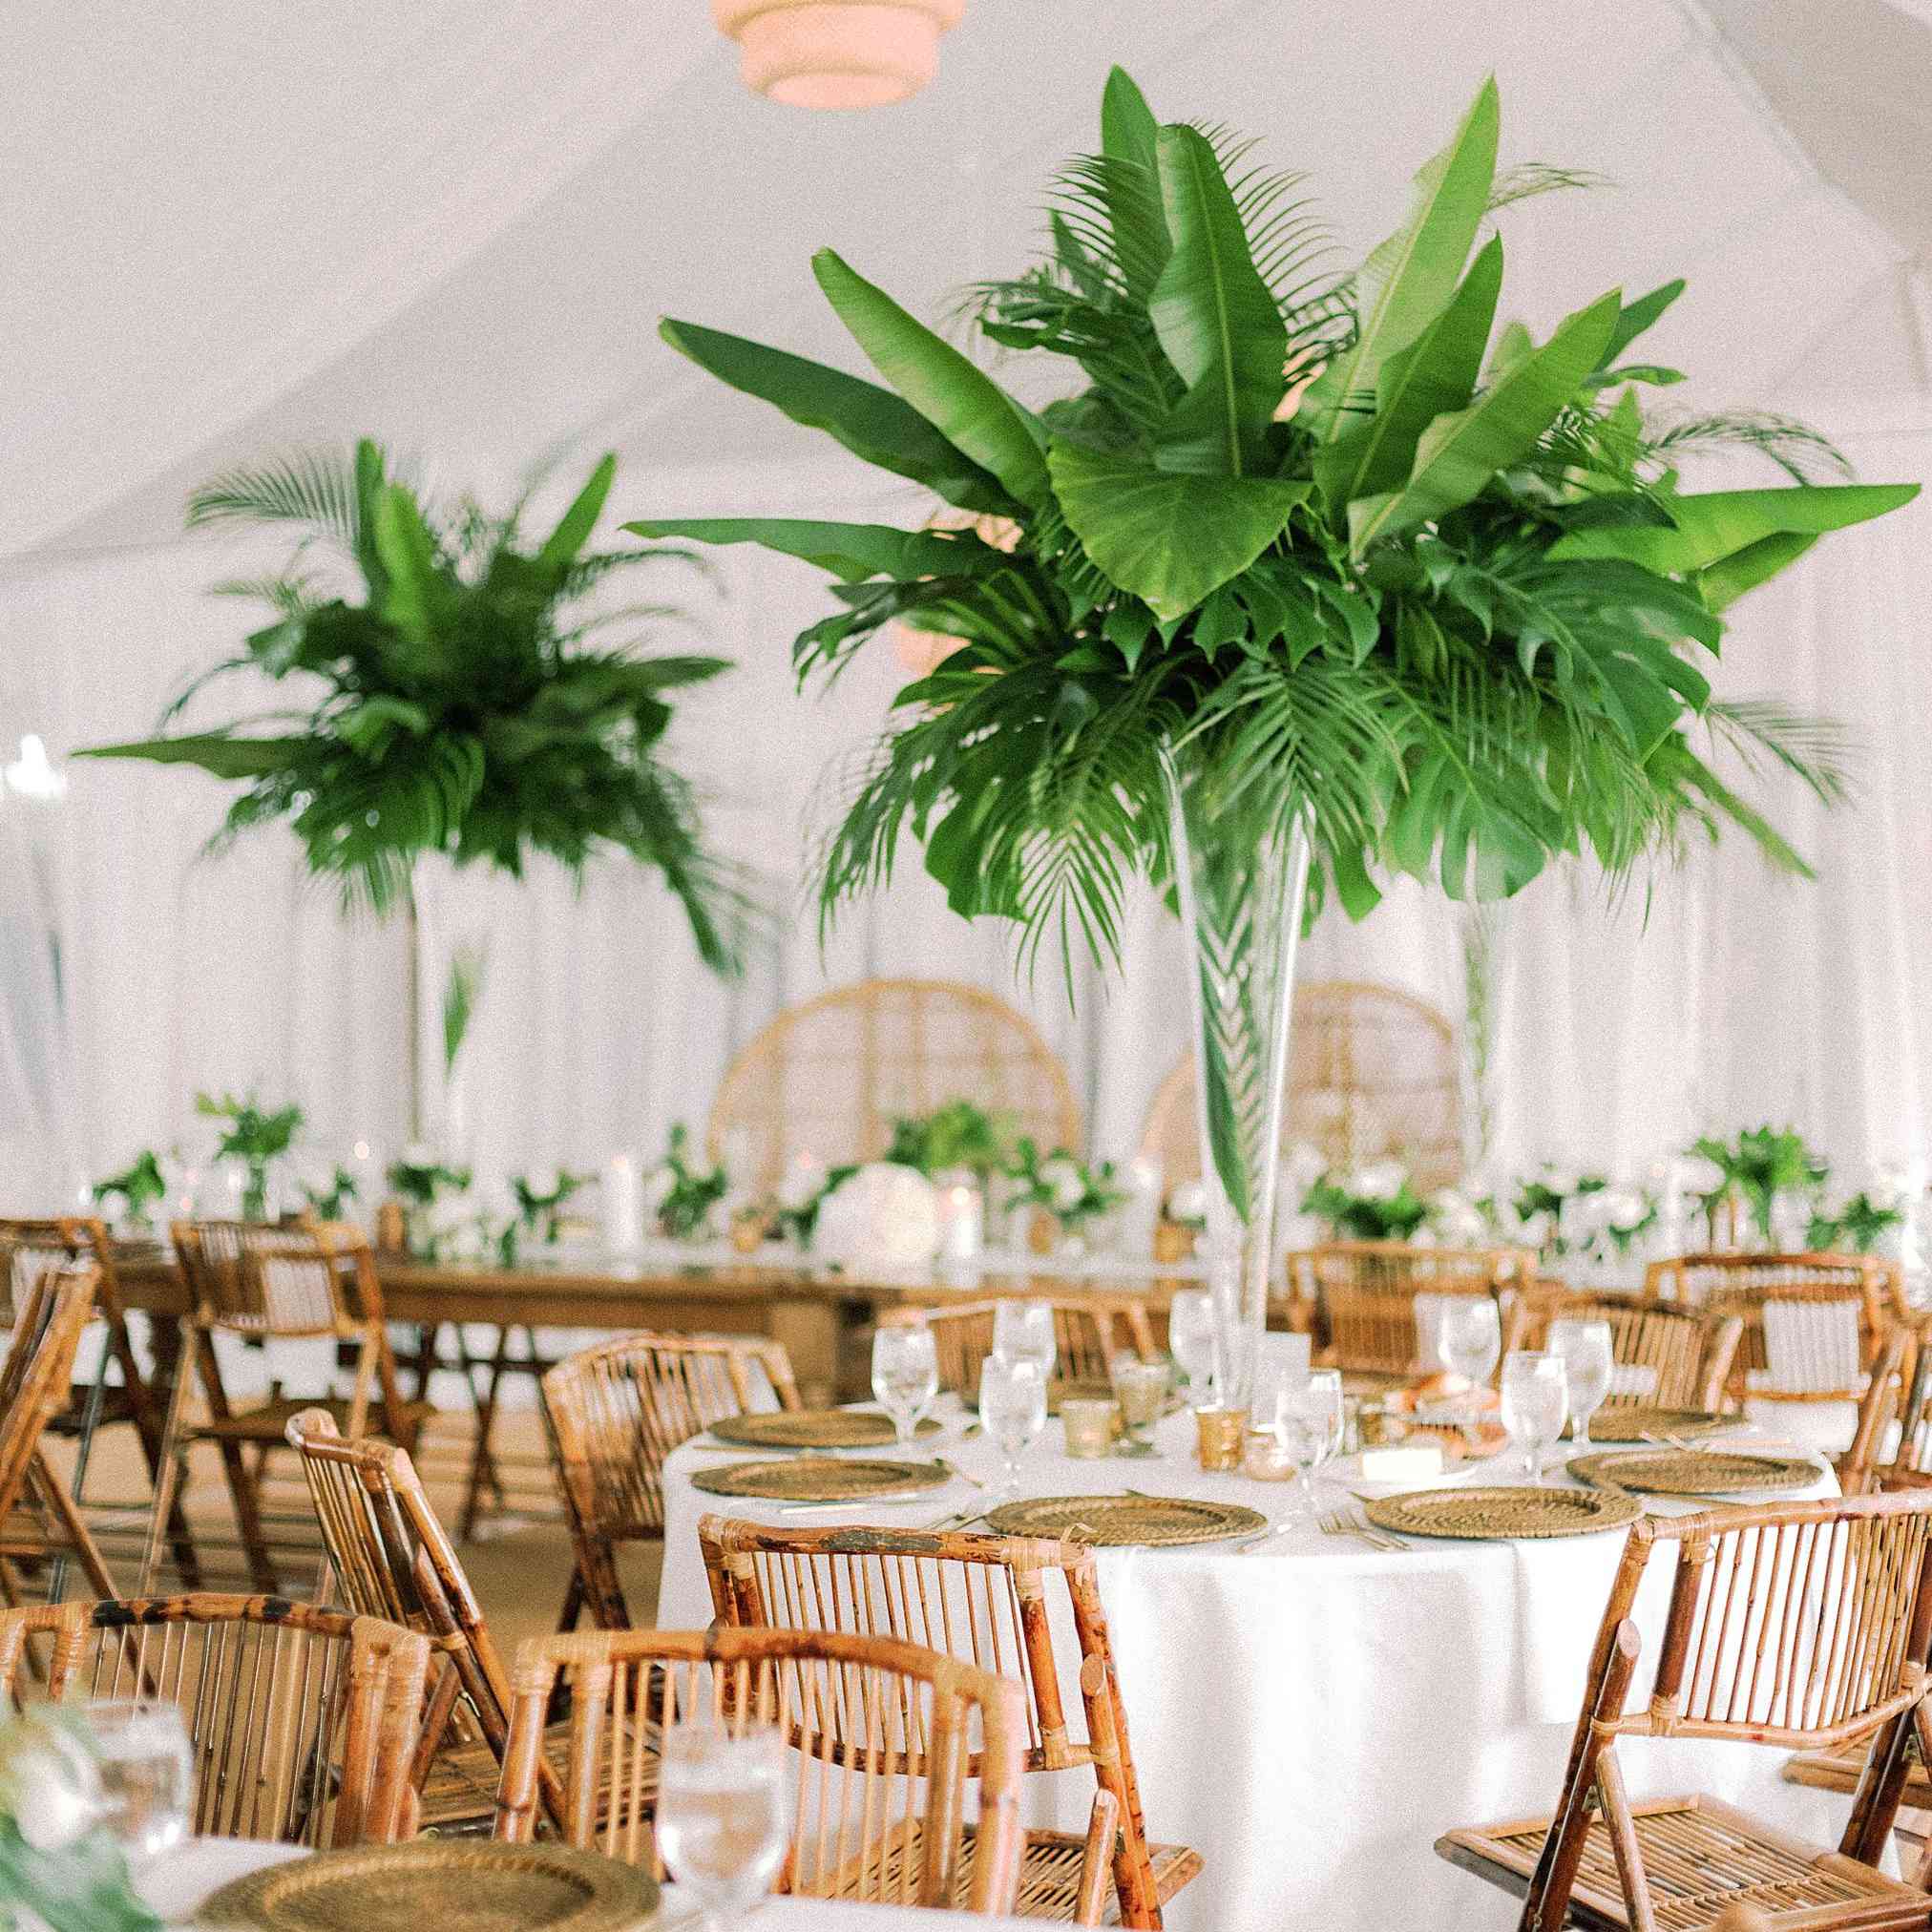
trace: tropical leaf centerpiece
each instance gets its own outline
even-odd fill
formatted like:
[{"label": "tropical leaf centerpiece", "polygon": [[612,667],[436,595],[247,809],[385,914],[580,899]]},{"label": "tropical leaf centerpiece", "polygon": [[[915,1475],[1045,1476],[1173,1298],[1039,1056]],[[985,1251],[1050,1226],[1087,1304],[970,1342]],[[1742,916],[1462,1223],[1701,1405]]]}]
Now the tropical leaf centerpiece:
[{"label": "tropical leaf centerpiece", "polygon": [[[194,493],[189,525],[286,525],[299,535],[298,554],[283,573],[217,587],[267,604],[274,620],[181,694],[162,725],[211,678],[241,669],[315,685],[312,704],[207,730],[96,748],[87,755],[194,765],[245,788],[228,810],[223,836],[285,818],[303,843],[310,869],[381,914],[405,899],[415,862],[430,852],[520,875],[533,850],[578,871],[597,850],[618,850],[659,871],[684,909],[701,956],[716,969],[732,966],[740,895],[729,870],[705,849],[690,787],[660,756],[673,692],[728,668],[715,656],[640,655],[633,640],[607,642],[613,624],[670,615],[658,604],[591,612],[586,595],[612,576],[676,552],[590,545],[616,471],[606,455],[547,537],[524,540],[524,504],[492,516],[470,498],[442,511],[391,472],[382,449],[366,439],[348,464],[326,452],[232,472]],[[356,595],[338,595],[317,566],[321,551],[348,565]]]},{"label": "tropical leaf centerpiece", "polygon": [[[1255,166],[1246,145],[1211,129],[1160,124],[1131,78],[1116,69],[1102,97],[1100,149],[1060,175],[1043,262],[967,297],[983,335],[1009,352],[1065,365],[1067,391],[1036,411],[829,249],[812,262],[822,291],[889,388],[734,336],[667,319],[665,340],[706,369],[940,497],[973,527],[916,529],[771,518],[633,522],[635,535],[764,545],[823,567],[840,607],[796,639],[799,674],[830,676],[881,626],[903,618],[961,646],[910,686],[826,850],[823,909],[884,881],[909,828],[957,912],[1018,920],[1027,944],[1118,954],[1125,885],[1136,873],[1174,881],[1195,943],[1210,1248],[1242,1241],[1246,1317],[1262,1318],[1290,971],[1266,965],[1267,938],[1329,892],[1360,917],[1393,872],[1436,877],[1454,897],[1508,895],[1559,857],[1589,851],[1613,877],[1696,830],[1738,823],[1783,867],[1800,858],[1711,761],[1713,738],[1769,754],[1830,800],[1840,788],[1827,736],[1772,704],[1718,701],[1710,682],[1729,604],[1833,531],[1904,504],[1915,488],[1816,483],[1835,455],[1798,425],[1739,416],[1657,428],[1638,397],[1675,373],[1627,359],[1683,286],[1602,295],[1538,339],[1516,321],[1499,327],[1504,243],[1482,230],[1493,208],[1567,178],[1549,170],[1498,176],[1499,96],[1486,83],[1446,146],[1420,170],[1410,218],[1352,274],[1334,274],[1298,178]],[[1782,466],[1783,487],[1690,493],[1679,481],[1682,450],[1742,440]],[[1262,865],[1291,828],[1292,857]]]}]

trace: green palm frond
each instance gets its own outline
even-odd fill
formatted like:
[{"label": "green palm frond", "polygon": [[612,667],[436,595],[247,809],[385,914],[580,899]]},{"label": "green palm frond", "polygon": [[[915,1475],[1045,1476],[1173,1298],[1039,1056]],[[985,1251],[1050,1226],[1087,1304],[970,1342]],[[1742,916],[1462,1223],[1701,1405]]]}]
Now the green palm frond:
[{"label": "green palm frond", "polygon": [[345,554],[354,554],[360,537],[361,518],[354,463],[330,451],[305,451],[260,463],[237,466],[197,488],[189,497],[185,521],[190,529],[235,524],[292,523],[307,527],[311,536],[331,539]]},{"label": "green palm frond", "polygon": [[1601,189],[1616,185],[1611,178],[1593,171],[1533,162],[1521,164],[1497,175],[1486,203],[1486,212],[1495,213],[1519,202],[1551,193]]},{"label": "green palm frond", "polygon": [[1663,461],[1674,463],[1686,453],[1706,450],[1742,452],[1763,456],[1797,485],[1808,485],[1828,477],[1849,478],[1855,473],[1850,460],[1822,433],[1798,420],[1770,412],[1733,410],[1678,420],[1654,430],[1648,438],[1648,452]]}]

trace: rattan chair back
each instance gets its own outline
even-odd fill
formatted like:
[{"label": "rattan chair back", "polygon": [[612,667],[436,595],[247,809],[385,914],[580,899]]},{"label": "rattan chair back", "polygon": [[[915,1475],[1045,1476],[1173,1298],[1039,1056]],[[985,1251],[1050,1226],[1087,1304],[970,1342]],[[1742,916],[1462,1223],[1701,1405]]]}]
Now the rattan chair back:
[{"label": "rattan chair back", "polygon": [[722,1418],[774,1406],[794,1411],[800,1404],[789,1359],[782,1344],[761,1338],[640,1333],[582,1350],[556,1365],[540,1380],[541,1402],[577,1554],[577,1574],[593,1614],[603,1628],[627,1628],[631,1621],[616,1573],[615,1545],[620,1542],[660,1539],[663,1530],[662,1464],[669,1452]]},{"label": "rattan chair back", "polygon": [[[1294,988],[1290,1048],[1289,1088],[1282,1127],[1284,1152],[1296,1144],[1312,1144],[1337,1172],[1381,1158],[1401,1160],[1420,1191],[1455,1185],[1462,1174],[1461,1074],[1450,1021],[1431,1004],[1393,987],[1353,981],[1312,981]],[[1199,1177],[1201,1169],[1194,1057],[1185,1054],[1158,1089],[1143,1129],[1139,1153],[1159,1164],[1167,1186]]]},{"label": "rattan chair back", "polygon": [[1454,1249],[1394,1241],[1334,1242],[1288,1255],[1289,1325],[1310,1332],[1319,1362],[1349,1371],[1397,1376],[1412,1374],[1421,1367],[1415,1304],[1420,1294],[1487,1296],[1497,1300],[1504,1335],[1515,1306],[1535,1278],[1534,1256],[1515,1249]]},{"label": "rattan chair back", "polygon": [[780,1013],[734,1060],[724,1076],[710,1114],[706,1142],[715,1159],[732,1143],[744,1166],[732,1179],[760,1192],[773,1191],[792,1163],[805,1158],[826,1166],[879,1159],[888,1148],[896,1118],[926,1114],[959,1097],[1002,1116],[1042,1148],[1082,1146],[1082,1119],[1066,1071],[1031,1020],[993,995],[966,984],[914,978],[878,978],[838,988]]},{"label": "rattan chair back", "polygon": [[298,1449],[340,1594],[356,1614],[381,1618],[425,1634],[448,1662],[430,1690],[414,1784],[420,1789],[431,1759],[448,1739],[461,1703],[500,1766],[507,1739],[511,1692],[508,1675],[459,1557],[431,1505],[409,1453],[379,1440],[343,1438],[327,1410],[300,1413],[288,1422],[288,1440]]},{"label": "rattan chair back", "polygon": [[[884,1528],[785,1530],[707,1514],[697,1525],[719,1626],[839,1630],[914,1643],[1018,1680],[1023,1687],[1025,1766],[1042,1774],[1088,1765],[1118,1807],[1120,1834],[1113,1863],[1124,1924],[1159,1923],[1159,1903],[1132,1752],[1091,1549],[1048,1540]],[[1057,1606],[1068,1614],[1079,1654],[1060,1656],[1053,1637]]]},{"label": "rattan chair back", "polygon": [[[1105,1381],[1113,1354],[1125,1350],[1147,1361],[1157,1358],[1148,1304],[1144,1296],[1082,1294],[1010,1298],[1045,1301],[1052,1311],[1057,1349],[1055,1376],[1067,1380]],[[961,1304],[880,1310],[879,1326],[923,1325],[933,1334],[940,1388],[976,1400],[981,1364],[993,1351],[998,1298]]]},{"label": "rattan chair back", "polygon": [[428,1640],[394,1624],[269,1597],[194,1592],[177,1597],[62,1605],[0,1613],[0,1681],[15,1682],[30,1642],[52,1637],[48,1692],[56,1699],[159,1699],[180,1707],[194,1752],[194,1834],[338,1847],[394,1842],[405,1834],[410,1808],[410,1778],[430,1655]]},{"label": "rattan chair back", "polygon": [[1691,1254],[1652,1262],[1647,1271],[1646,1297],[1740,1317],[1745,1329],[1732,1376],[1732,1395],[1775,1401],[1858,1400],[1902,1303],[1899,1265],[1874,1256],[1820,1254]]},{"label": "rattan chair back", "polygon": [[[1019,1688],[1009,1680],[903,1642],[803,1630],[726,1629],[704,1632],[599,1632],[527,1640],[518,1650],[511,1742],[498,1806],[497,1837],[526,1842],[536,1830],[536,1779],[545,1715],[560,1679],[571,1699],[563,1833],[569,1843],[662,1872],[645,1800],[645,1740],[691,1724],[741,1732],[748,1723],[774,1723],[790,1745],[794,1832],[778,1888],[801,1896],[1006,1915],[1015,1902],[1022,1836],[1018,1803],[1022,1744]],[[968,1785],[978,1787],[968,1853]]]},{"label": "rattan chair back", "polygon": [[1522,1345],[1542,1348],[1554,1318],[1602,1320],[1610,1328],[1616,1377],[1598,1413],[1641,1406],[1712,1412],[1721,1411],[1744,1328],[1740,1317],[1626,1297],[1565,1295],[1542,1307],[1525,1325]]}]

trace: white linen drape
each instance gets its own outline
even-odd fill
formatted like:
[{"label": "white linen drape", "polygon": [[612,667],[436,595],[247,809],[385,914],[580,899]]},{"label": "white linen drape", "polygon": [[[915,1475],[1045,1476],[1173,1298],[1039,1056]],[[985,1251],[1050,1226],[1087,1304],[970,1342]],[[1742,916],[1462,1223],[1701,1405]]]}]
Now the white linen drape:
[{"label": "white linen drape", "polygon": [[[1921,507],[1840,536],[1736,611],[1720,682],[1729,695],[1767,692],[1843,717],[1860,746],[1858,808],[1827,815],[1779,785],[1774,813],[1819,866],[1818,884],[1775,883],[1739,837],[1607,905],[1586,873],[1546,875],[1502,913],[1494,974],[1493,1162],[1511,1166],[1556,1154],[1631,1170],[1706,1127],[1790,1119],[1850,1171],[1893,1159],[1924,1142],[1932,963],[1915,940],[1932,925],[1932,799],[1919,778],[1932,663],[1917,635],[1927,601],[1932,511]],[[843,916],[821,951],[803,874],[804,828],[826,805],[828,766],[864,746],[897,682],[889,651],[868,652],[829,697],[795,695],[785,647],[825,599],[810,569],[741,549],[722,555],[723,598],[692,593],[712,644],[741,668],[690,697],[679,723],[678,756],[711,793],[718,841],[762,872],[776,914],[743,982],[720,985],[699,968],[676,908],[654,881],[615,864],[597,867],[580,891],[543,867],[522,887],[481,875],[439,880],[432,903],[444,941],[482,940],[490,960],[465,1079],[472,1150],[483,1173],[598,1164],[619,1145],[656,1150],[673,1120],[701,1123],[726,1059],[781,1005],[866,974],[916,973],[976,980],[1028,1008],[1073,1069],[1098,1152],[1130,1150],[1153,1090],[1183,1047],[1182,946],[1174,923],[1144,894],[1129,910],[1124,976],[1080,971],[1070,1003],[1051,960],[1017,983],[1005,934],[952,916],[909,845],[892,889]],[[392,1150],[405,1131],[402,932],[342,921],[327,892],[304,883],[286,835],[263,831],[216,859],[195,858],[221,812],[223,788],[190,772],[79,763],[50,823],[74,1072],[70,1097],[81,1164],[101,1172],[142,1145],[197,1137],[189,1107],[197,1088],[252,1085],[307,1107],[318,1154],[365,1139]],[[232,646],[242,614],[200,593],[239,560],[200,543],[0,578],[0,623],[40,685],[0,721],[0,755],[33,728],[56,750],[147,730],[180,674]],[[1461,911],[1403,885],[1360,928],[1328,914],[1302,953],[1305,975],[1381,979],[1416,991],[1462,1019]],[[918,514],[903,501],[850,494],[850,472],[824,476],[620,479],[624,514],[793,505],[824,514]],[[1923,476],[1932,438],[1863,438],[1855,451],[1867,476]]]}]

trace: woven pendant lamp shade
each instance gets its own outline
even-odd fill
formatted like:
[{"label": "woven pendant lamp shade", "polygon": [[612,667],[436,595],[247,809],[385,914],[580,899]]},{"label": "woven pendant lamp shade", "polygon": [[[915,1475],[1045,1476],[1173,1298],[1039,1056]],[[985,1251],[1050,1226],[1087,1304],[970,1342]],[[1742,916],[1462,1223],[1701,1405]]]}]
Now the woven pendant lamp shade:
[{"label": "woven pendant lamp shade", "polygon": [[923,89],[936,74],[939,37],[962,18],[966,0],[712,0],[715,24],[742,48],[742,79],[751,91],[790,105],[822,109],[859,109],[902,101]]}]

